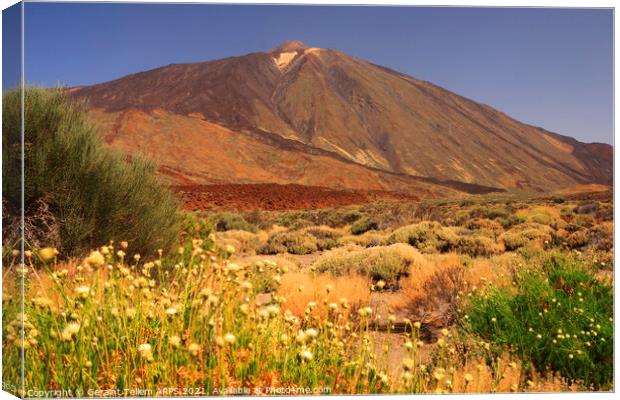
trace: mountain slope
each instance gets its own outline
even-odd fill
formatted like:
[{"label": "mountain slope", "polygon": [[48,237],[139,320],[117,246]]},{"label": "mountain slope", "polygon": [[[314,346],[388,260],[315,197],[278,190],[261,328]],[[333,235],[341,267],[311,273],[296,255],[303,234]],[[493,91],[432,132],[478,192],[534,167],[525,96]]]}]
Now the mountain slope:
[{"label": "mountain slope", "polygon": [[[272,138],[278,137],[304,145],[301,154],[317,148],[374,171],[459,181],[495,187],[546,190],[562,188],[586,183],[612,183],[612,146],[600,144],[584,144],[572,139],[521,123],[490,107],[479,104],[434,85],[329,49],[310,48],[299,42],[288,42],[271,51],[201,63],[170,65],[97,85],[74,89],[72,94],[88,100],[91,106],[109,113],[126,113],[133,110],[152,115],[154,110],[199,119],[270,144],[276,150],[282,145]],[[231,180],[244,180],[243,175],[231,175]],[[264,164],[255,167],[266,171]]]}]

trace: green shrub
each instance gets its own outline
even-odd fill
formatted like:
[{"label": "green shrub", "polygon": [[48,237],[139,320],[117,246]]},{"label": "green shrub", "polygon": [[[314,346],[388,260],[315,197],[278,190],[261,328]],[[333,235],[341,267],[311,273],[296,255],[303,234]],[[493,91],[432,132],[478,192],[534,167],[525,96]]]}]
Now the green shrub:
[{"label": "green shrub", "polygon": [[303,231],[286,231],[282,232],[279,232],[269,237],[267,243],[256,251],[260,254],[269,254],[288,253],[301,255],[313,253],[318,250],[318,240],[312,235]]},{"label": "green shrub", "polygon": [[354,244],[363,247],[371,247],[382,246],[387,244],[387,238],[385,234],[379,232],[373,231],[369,231],[365,233],[360,235],[348,235],[340,238],[339,243],[344,244]]},{"label": "green shrub", "polygon": [[486,340],[502,346],[517,353],[524,360],[531,360],[539,372],[556,371],[570,381],[583,380],[586,386],[592,385],[597,389],[611,385],[613,376],[613,324],[611,320],[613,313],[613,290],[611,286],[601,283],[590,274],[577,261],[553,256],[549,258],[541,270],[528,269],[516,275],[516,292],[512,289],[497,289],[473,297],[469,306],[466,327]]},{"label": "green shrub", "polygon": [[595,220],[594,216],[587,214],[579,214],[574,216],[574,218],[572,222],[577,225],[582,226],[580,227],[590,228],[595,225]]},{"label": "green shrub", "polygon": [[566,238],[566,242],[569,247],[574,249],[576,248],[580,248],[588,244],[588,237],[587,233],[583,230],[579,230],[572,233]]},{"label": "green shrub", "polygon": [[291,227],[300,228],[304,225],[312,223],[306,219],[307,213],[300,211],[296,211],[292,212],[288,212],[284,214],[279,218],[277,219],[276,224],[286,227]]},{"label": "green shrub", "polygon": [[466,254],[472,257],[476,257],[481,256],[486,257],[501,253],[503,249],[494,240],[484,236],[474,235],[467,236],[462,236],[457,239],[454,247],[457,253]]},{"label": "green shrub", "polygon": [[351,225],[350,232],[354,235],[359,235],[371,230],[375,230],[378,228],[378,224],[374,221],[366,217],[362,217],[364,218],[359,219]]},{"label": "green shrub", "polygon": [[546,213],[537,213],[530,216],[529,216],[528,220],[532,222],[544,225],[552,225],[555,221],[555,219],[550,215]]},{"label": "green shrub", "polygon": [[[69,99],[63,89],[26,88],[24,95],[25,109],[24,152],[25,176],[24,195],[27,218],[33,217],[30,206],[45,202],[56,221],[62,255],[74,255],[110,240],[128,241],[132,252],[152,254],[159,248],[168,248],[177,238],[179,223],[176,200],[171,192],[156,180],[154,163],[134,154],[129,158],[103,146],[93,125],[88,121],[85,107],[82,103]],[[19,152],[21,137],[20,91],[11,91],[3,94],[3,184],[4,199],[11,210],[19,210],[20,162],[15,152]],[[37,238],[45,245],[48,238]]]},{"label": "green shrub", "polygon": [[611,251],[613,247],[613,222],[604,222],[589,229],[589,234],[590,240],[593,246],[597,249],[603,251]]},{"label": "green shrub", "polygon": [[498,218],[497,221],[501,224],[504,229],[508,229],[516,225],[523,224],[527,220],[523,217],[515,214],[511,214],[506,217]]},{"label": "green shrub", "polygon": [[390,246],[380,247],[376,247],[364,249],[356,247],[340,247],[322,254],[313,265],[318,272],[328,272],[338,276],[344,276],[354,273],[370,277],[371,279],[384,281],[389,285],[394,285],[402,275],[408,274],[410,268],[419,256],[418,251],[408,245],[399,243]]},{"label": "green shrub", "polygon": [[540,246],[544,246],[551,242],[552,238],[552,229],[547,226],[534,223],[528,223],[526,224],[522,224],[504,233],[501,237],[504,243],[506,250],[511,251],[516,250],[527,245],[536,244]]},{"label": "green shrub", "polygon": [[363,217],[362,213],[356,210],[350,210],[346,209],[336,208],[337,209],[326,210],[322,210],[318,212],[317,217],[317,221],[314,221],[318,224],[325,225],[335,228],[342,227],[353,223]]},{"label": "green shrub", "polygon": [[247,222],[244,217],[238,214],[227,212],[223,212],[225,213],[220,213],[209,216],[209,221],[213,224],[214,230],[221,232],[225,231],[234,230],[241,230],[250,232],[255,233],[257,232],[257,227]]},{"label": "green shrub", "polygon": [[338,232],[333,229],[326,226],[322,226],[316,227],[309,227],[302,230],[305,233],[313,236],[316,240],[316,246],[318,250],[327,250],[332,248],[338,245],[338,241],[342,235]]},{"label": "green shrub", "polygon": [[406,243],[417,248],[423,252],[427,253],[438,252],[446,252],[453,249],[458,236],[451,231],[443,227],[438,223],[434,221],[426,221],[421,223],[405,226],[397,229],[388,237],[388,243]]}]

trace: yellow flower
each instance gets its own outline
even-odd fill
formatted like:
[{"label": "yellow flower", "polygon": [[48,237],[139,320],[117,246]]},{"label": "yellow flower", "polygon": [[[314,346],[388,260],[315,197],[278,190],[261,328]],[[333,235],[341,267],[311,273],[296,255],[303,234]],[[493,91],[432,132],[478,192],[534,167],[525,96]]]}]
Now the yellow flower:
[{"label": "yellow flower", "polygon": [[46,247],[39,250],[39,255],[44,262],[48,262],[53,260],[58,253],[58,251],[54,248],[50,247]]},{"label": "yellow flower", "polygon": [[199,353],[201,349],[201,346],[195,343],[191,343],[188,347],[188,350],[191,355],[195,357],[198,356]]},{"label": "yellow flower", "polygon": [[464,375],[464,378],[467,383],[469,383],[473,380],[473,376],[470,374],[468,373]]},{"label": "yellow flower", "polygon": [[421,327],[421,323],[418,321],[417,321],[413,324],[416,329],[420,329]]},{"label": "yellow flower", "polygon": [[170,336],[168,339],[168,344],[176,349],[180,347],[181,345],[181,338],[175,335],[176,336]]},{"label": "yellow flower", "polygon": [[91,266],[98,267],[104,264],[105,263],[105,259],[103,255],[97,250],[92,252],[91,252],[89,256],[85,260],[87,264]]},{"label": "yellow flower", "polygon": [[231,333],[229,333],[224,336],[224,341],[230,344],[234,344],[236,340],[236,337]]}]

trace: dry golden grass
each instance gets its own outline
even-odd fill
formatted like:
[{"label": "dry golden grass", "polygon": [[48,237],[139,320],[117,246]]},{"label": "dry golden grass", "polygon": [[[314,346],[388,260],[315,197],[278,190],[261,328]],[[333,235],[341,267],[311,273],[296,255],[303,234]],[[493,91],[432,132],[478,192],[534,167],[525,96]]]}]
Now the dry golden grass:
[{"label": "dry golden grass", "polygon": [[488,258],[476,258],[472,260],[471,265],[465,268],[465,272],[464,276],[465,282],[468,288],[484,286],[486,284],[492,284],[497,287],[510,287],[512,284],[512,271],[517,268],[523,261],[522,257],[514,253],[506,253]]},{"label": "dry golden grass", "polygon": [[388,302],[388,308],[393,312],[399,312],[406,310],[411,313],[416,314],[415,317],[421,317],[425,314],[434,312],[439,305],[435,291],[451,292],[454,290],[458,291],[458,282],[453,282],[444,279],[451,277],[455,269],[462,269],[459,256],[455,253],[423,255],[412,248],[410,256],[415,259],[410,269],[409,276],[401,280],[401,289],[399,293],[390,296]]},{"label": "dry golden grass", "polygon": [[[281,283],[277,292],[287,299],[281,308],[290,310],[295,316],[303,316],[309,302],[314,302],[319,305],[323,302],[341,304],[341,299],[346,299],[348,304],[354,309],[363,303],[368,302],[370,295],[370,288],[371,284],[368,279],[361,276],[355,275],[343,277],[337,277],[330,274],[314,274],[299,272],[292,272],[282,276]],[[320,316],[324,308],[319,307],[312,312]]]},{"label": "dry golden grass", "polygon": [[552,375],[542,376],[534,371],[531,380],[527,379],[520,360],[504,352],[500,358],[493,360],[491,366],[487,365],[483,359],[468,359],[462,367],[457,369],[452,378],[452,393],[485,393],[530,392],[554,392],[575,390],[575,387],[571,387],[562,379]]}]

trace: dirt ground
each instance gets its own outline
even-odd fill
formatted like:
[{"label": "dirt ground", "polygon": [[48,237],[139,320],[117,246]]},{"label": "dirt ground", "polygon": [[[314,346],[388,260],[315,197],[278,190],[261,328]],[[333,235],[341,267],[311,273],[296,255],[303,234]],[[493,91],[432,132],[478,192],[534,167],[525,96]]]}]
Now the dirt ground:
[{"label": "dirt ground", "polygon": [[379,199],[404,200],[419,200],[416,196],[387,191],[340,190],[323,187],[288,184],[284,185],[276,184],[216,184],[212,185],[184,185],[172,187],[184,203],[184,207],[189,210],[228,209],[245,210],[284,210],[328,208],[346,205],[367,203]]}]

